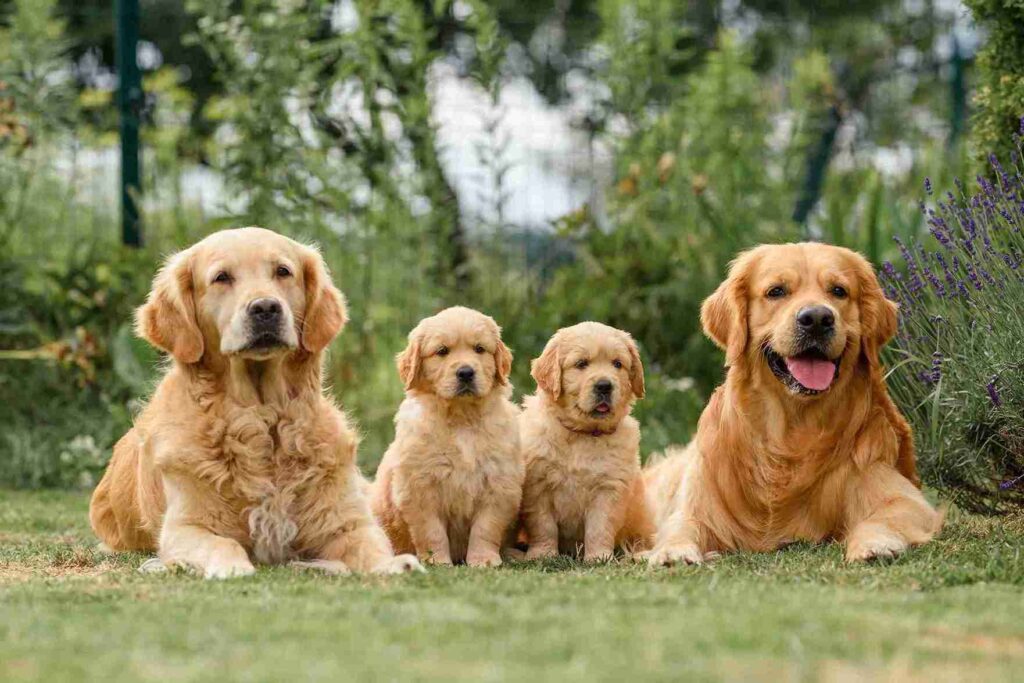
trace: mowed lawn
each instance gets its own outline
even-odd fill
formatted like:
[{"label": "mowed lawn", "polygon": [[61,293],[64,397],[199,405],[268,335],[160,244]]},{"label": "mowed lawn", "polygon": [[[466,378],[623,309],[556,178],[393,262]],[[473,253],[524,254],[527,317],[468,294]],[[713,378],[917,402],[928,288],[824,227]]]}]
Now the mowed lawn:
[{"label": "mowed lawn", "polygon": [[263,569],[253,578],[210,583],[185,573],[147,575],[136,572],[142,555],[109,557],[96,552],[86,518],[87,495],[76,493],[0,491],[0,681],[287,680],[683,680],[981,680],[1024,679],[1024,518],[985,519],[953,513],[940,539],[891,563],[851,567],[842,563],[839,546],[795,546],[774,554],[729,556],[704,567],[655,570],[623,562],[593,567],[567,561],[507,566],[497,570],[448,569],[401,577],[329,577],[282,568]]}]

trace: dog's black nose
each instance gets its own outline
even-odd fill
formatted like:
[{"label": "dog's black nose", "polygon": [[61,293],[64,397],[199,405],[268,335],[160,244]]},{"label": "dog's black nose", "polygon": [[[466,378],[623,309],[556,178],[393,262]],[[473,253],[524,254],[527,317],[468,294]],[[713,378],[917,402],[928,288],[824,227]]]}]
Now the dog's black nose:
[{"label": "dog's black nose", "polygon": [[832,310],[828,306],[819,305],[817,306],[809,306],[801,309],[797,314],[796,320],[799,327],[805,332],[813,334],[829,333],[833,330],[835,323],[835,316]]},{"label": "dog's black nose", "polygon": [[472,367],[465,365],[458,368],[455,374],[458,379],[462,382],[468,382],[474,379],[475,375],[475,371]]},{"label": "dog's black nose", "polygon": [[613,385],[611,381],[607,379],[600,379],[594,383],[594,391],[599,394],[610,394],[613,388]]},{"label": "dog's black nose", "polygon": [[251,319],[261,324],[269,324],[279,321],[282,313],[282,308],[281,304],[278,300],[271,298],[260,298],[250,302],[248,306],[248,313]]}]

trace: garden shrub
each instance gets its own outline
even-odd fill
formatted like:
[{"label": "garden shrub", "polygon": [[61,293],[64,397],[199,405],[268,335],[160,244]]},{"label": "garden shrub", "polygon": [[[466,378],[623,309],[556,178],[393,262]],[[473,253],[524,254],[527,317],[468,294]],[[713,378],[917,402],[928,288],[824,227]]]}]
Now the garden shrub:
[{"label": "garden shrub", "polygon": [[[914,426],[921,472],[925,482],[949,495],[954,502],[972,510],[1000,513],[1024,505],[1024,318],[1021,307],[1024,294],[1024,173],[1015,154],[1016,164],[1006,169],[993,154],[990,158],[993,180],[978,175],[976,190],[970,191],[959,181],[955,191],[938,197],[934,207],[923,207],[932,234],[925,241],[901,244],[901,269],[887,263],[883,269],[883,283],[889,296],[901,305],[901,323],[893,355],[892,392]],[[1013,134],[1014,149],[1019,153],[1022,137]],[[930,182],[925,184],[929,196],[933,192]]]},{"label": "garden shrub", "polygon": [[1010,135],[1016,131],[1020,119],[1024,114],[1024,0],[965,0],[977,23],[988,32],[987,41],[977,55],[979,79],[974,99],[976,107],[973,123],[972,139],[979,156],[993,152],[1006,159],[1012,150]]}]

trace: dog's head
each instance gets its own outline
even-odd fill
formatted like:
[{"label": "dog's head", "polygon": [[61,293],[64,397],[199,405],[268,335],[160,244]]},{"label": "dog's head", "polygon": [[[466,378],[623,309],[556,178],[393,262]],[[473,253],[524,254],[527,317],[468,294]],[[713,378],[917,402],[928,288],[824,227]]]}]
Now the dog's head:
[{"label": "dog's head", "polygon": [[539,389],[549,396],[576,428],[584,430],[609,428],[615,425],[627,415],[635,399],[643,397],[645,391],[642,365],[637,345],[628,333],[597,322],[585,322],[558,331],[547,343],[541,356],[533,361],[531,371]]},{"label": "dog's head", "polygon": [[774,377],[774,385],[791,396],[813,399],[833,390],[864,361],[871,372],[879,370],[878,350],[895,334],[897,326],[897,306],[885,298],[871,266],[861,255],[844,248],[812,243],[761,246],[743,254],[731,266],[729,276],[703,304],[701,316],[705,332],[725,351],[727,366],[742,367]]},{"label": "dog's head", "polygon": [[421,321],[409,334],[408,345],[397,357],[398,372],[407,389],[434,394],[444,399],[467,399],[486,396],[497,386],[507,386],[513,356],[501,339],[500,328],[492,318],[472,309],[461,307],[452,307]]},{"label": "dog's head", "polygon": [[343,295],[333,285],[318,251],[263,228],[245,228],[221,231],[170,257],[155,279],[146,303],[137,312],[137,329],[140,336],[169,353],[181,364],[197,363],[206,355],[237,356],[253,360],[264,360],[301,349],[312,354],[320,351],[336,336],[347,320]]}]

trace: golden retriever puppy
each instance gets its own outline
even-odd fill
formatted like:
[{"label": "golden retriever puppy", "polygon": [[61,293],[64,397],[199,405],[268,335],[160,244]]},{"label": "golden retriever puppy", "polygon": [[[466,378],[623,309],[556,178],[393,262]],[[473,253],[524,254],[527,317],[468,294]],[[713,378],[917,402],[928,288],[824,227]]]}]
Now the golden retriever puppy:
[{"label": "golden retriever puppy", "polygon": [[695,441],[653,466],[645,475],[659,525],[655,547],[648,558],[653,564],[699,563],[710,554],[730,550],[770,551],[793,541],[843,540],[847,561],[892,557],[910,546],[926,542],[940,529],[943,517],[926,502],[919,489],[911,429],[887,393],[878,352],[897,330],[897,306],[884,297],[870,264],[854,251],[820,244],[805,243],[758,247],[741,255],[732,265],[728,279],[704,302],[701,316],[705,331],[726,353],[727,376],[701,415]]},{"label": "golden retriever puppy", "polygon": [[512,388],[508,379],[513,356],[500,338],[500,329],[492,318],[469,308],[452,307],[420,322],[409,335],[407,348],[397,356],[398,371],[407,393],[395,417],[396,434],[379,467],[372,493],[372,508],[398,551],[417,554],[422,560],[439,565],[465,562],[471,566],[500,566],[500,553],[516,520],[520,502],[524,472],[516,423],[518,409],[510,400]]},{"label": "golden retriever puppy", "polygon": [[609,559],[617,547],[632,551],[648,548],[654,529],[646,503],[639,456],[640,428],[630,413],[634,401],[644,396],[643,368],[637,346],[628,333],[593,321],[558,330],[531,368],[539,392],[525,399],[519,425],[527,471],[521,515],[529,544],[527,559],[536,559],[564,553],[583,556],[586,561]]},{"label": "golden retriever puppy", "polygon": [[137,333],[171,355],[171,365],[133,427],[115,446],[113,457],[91,501],[90,520],[95,533],[112,550],[157,550],[158,563],[148,562],[151,567],[178,565],[196,569],[209,579],[253,574],[255,562],[274,564],[292,560],[329,571],[396,572],[420,567],[414,556],[395,557],[385,534],[374,520],[356,464],[356,437],[344,414],[322,393],[321,354],[347,321],[343,297],[331,281],[318,252],[266,229],[245,228],[218,232],[168,259],[137,315]]}]

